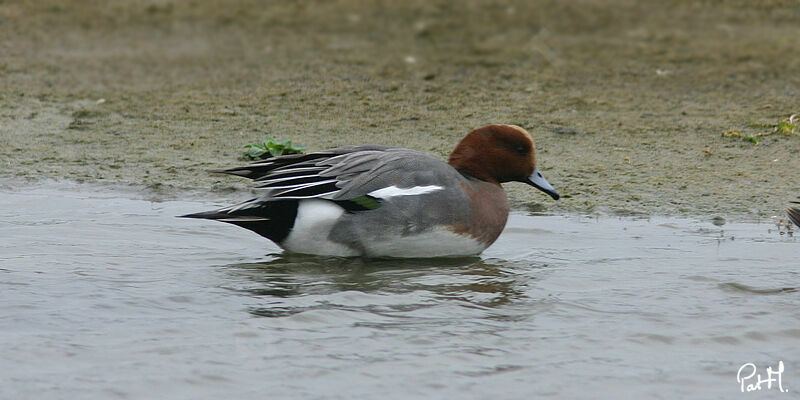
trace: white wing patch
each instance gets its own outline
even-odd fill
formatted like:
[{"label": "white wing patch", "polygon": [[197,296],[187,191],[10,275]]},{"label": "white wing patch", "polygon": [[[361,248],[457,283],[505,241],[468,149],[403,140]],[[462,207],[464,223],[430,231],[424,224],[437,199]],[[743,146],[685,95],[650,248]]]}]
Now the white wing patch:
[{"label": "white wing patch", "polygon": [[433,185],[425,186],[418,186],[407,188],[399,188],[395,185],[383,188],[368,193],[370,196],[382,199],[386,199],[398,196],[406,196],[419,195],[433,192],[444,189],[442,186]]}]

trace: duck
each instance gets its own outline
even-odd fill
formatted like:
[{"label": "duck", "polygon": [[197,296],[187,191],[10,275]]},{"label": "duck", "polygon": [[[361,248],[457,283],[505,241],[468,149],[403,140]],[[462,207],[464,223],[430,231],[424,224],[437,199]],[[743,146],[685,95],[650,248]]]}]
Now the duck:
[{"label": "duck", "polygon": [[[800,206],[790,206],[787,210],[787,214],[789,218],[795,226],[800,227]],[[800,205],[800,201],[792,201],[789,203]]]},{"label": "duck", "polygon": [[509,203],[501,182],[520,182],[531,186],[558,200],[560,195],[538,169],[534,142],[531,134],[519,126],[497,124],[474,129],[460,141],[445,162],[431,155],[407,148],[377,145],[352,145],[310,153],[276,156],[241,167],[210,171],[252,179],[261,193],[258,197],[224,208],[185,215],[180,217],[214,220],[231,224],[250,230],[272,241],[286,252],[322,256],[416,258],[476,256],[494,243],[505,227],[509,213]]}]

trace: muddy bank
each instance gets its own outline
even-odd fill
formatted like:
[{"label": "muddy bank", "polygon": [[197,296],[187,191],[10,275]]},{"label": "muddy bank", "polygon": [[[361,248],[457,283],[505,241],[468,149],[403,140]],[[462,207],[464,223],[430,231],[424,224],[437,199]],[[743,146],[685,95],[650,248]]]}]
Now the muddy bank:
[{"label": "muddy bank", "polygon": [[721,134],[731,130],[752,135],[769,129],[758,125],[773,123],[800,111],[800,58],[795,41],[800,35],[800,7],[796,2],[698,1],[637,2],[633,1],[524,2],[520,1],[412,2],[363,5],[355,0],[280,2],[230,1],[224,8],[192,1],[38,2],[4,1],[0,10],[0,177],[35,181],[50,178],[147,186],[163,192],[246,190],[247,183],[233,178],[207,175],[204,170],[239,164],[243,145],[269,134],[307,145],[311,150],[356,143],[402,145],[444,157],[469,129],[491,123],[514,123],[525,127],[536,137],[542,171],[565,197],[556,203],[523,185],[506,185],[516,207],[550,212],[581,211],[657,214],[747,216],[772,215],[781,211],[789,200],[800,195],[800,135],[778,134],[765,137],[758,144]]}]

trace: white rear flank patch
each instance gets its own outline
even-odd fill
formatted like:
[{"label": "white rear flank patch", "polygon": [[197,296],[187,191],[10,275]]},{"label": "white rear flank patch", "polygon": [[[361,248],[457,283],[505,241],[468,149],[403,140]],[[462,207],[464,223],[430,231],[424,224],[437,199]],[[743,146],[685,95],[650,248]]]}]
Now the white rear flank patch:
[{"label": "white rear flank patch", "polygon": [[444,189],[442,188],[444,187],[435,185],[423,186],[418,186],[407,188],[399,188],[395,185],[383,188],[368,193],[370,196],[382,199],[386,199],[398,196],[408,196],[424,194]]},{"label": "white rear flank patch", "polygon": [[280,243],[281,247],[291,252],[298,253],[338,256],[355,256],[360,254],[351,248],[328,239],[330,231],[344,212],[343,208],[330,201],[315,199],[306,199],[299,201],[296,219],[294,225],[286,239]]}]

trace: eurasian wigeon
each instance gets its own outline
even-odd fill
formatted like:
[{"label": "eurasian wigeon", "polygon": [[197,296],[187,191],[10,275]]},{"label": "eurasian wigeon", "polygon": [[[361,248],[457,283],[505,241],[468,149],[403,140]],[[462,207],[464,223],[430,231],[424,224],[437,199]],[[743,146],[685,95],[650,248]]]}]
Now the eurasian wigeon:
[{"label": "eurasian wigeon", "polygon": [[[788,207],[787,212],[788,216],[793,223],[798,227],[800,227],[800,207],[794,206],[796,207]],[[800,201],[793,201],[790,203],[795,204],[800,204]]]},{"label": "eurasian wigeon", "polygon": [[505,226],[509,211],[507,196],[499,183],[515,181],[526,183],[546,193],[557,200],[560,196],[537,169],[534,143],[530,134],[522,128],[514,125],[490,125],[472,131],[459,142],[446,163],[427,154],[405,148],[368,145],[348,146],[308,154],[279,156],[238,168],[216,171],[253,179],[265,193],[246,202],[212,211],[192,214],[183,217],[210,219],[234,224],[253,231],[271,240],[288,252],[335,256],[408,257],[464,256],[479,254],[496,240]]}]

